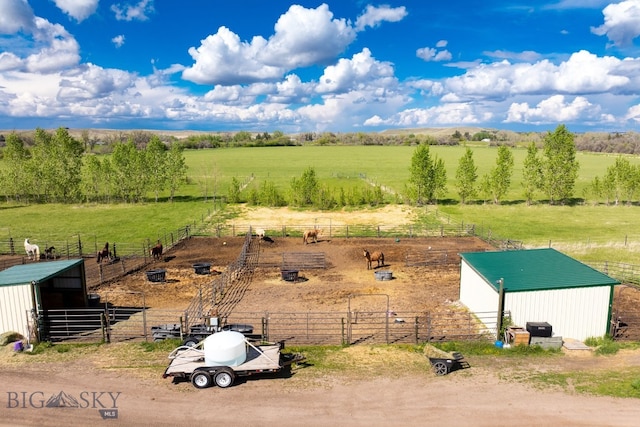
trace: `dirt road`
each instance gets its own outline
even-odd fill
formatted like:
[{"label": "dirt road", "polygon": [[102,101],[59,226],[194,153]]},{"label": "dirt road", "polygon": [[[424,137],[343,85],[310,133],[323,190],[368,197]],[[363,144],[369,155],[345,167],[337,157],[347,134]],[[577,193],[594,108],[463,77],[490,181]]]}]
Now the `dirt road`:
[{"label": "dirt road", "polygon": [[[522,426],[636,426],[640,417],[640,406],[637,400],[586,396],[546,388],[541,390],[505,377],[498,366],[472,363],[472,368],[439,377],[427,370],[418,375],[379,376],[374,378],[337,376],[309,377],[312,367],[297,368],[289,378],[270,378],[242,381],[227,389],[213,388],[197,390],[188,382],[175,384],[157,375],[157,367],[152,373],[113,364],[106,369],[89,360],[78,360],[68,363],[53,363],[5,364],[0,369],[0,425],[51,426],[125,425],[130,426],[224,425],[245,426],[267,425],[290,426],[445,426],[492,426],[499,425]],[[560,362],[570,368],[583,363],[589,366],[619,364],[620,355],[604,360],[590,355],[587,361],[564,356]],[[640,365],[640,352],[626,354],[624,364]],[[52,407],[44,407],[52,397]]]}]

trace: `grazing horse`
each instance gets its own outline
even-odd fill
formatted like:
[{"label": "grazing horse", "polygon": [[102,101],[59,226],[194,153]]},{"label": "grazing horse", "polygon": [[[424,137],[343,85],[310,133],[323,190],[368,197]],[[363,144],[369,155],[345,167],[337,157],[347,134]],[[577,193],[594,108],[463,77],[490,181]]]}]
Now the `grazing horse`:
[{"label": "grazing horse", "polygon": [[111,258],[111,254],[109,250],[109,243],[107,242],[106,241],[105,246],[101,250],[97,252],[97,263],[101,263],[103,259],[107,259],[110,260]]},{"label": "grazing horse", "polygon": [[159,240],[158,242],[155,246],[150,249],[150,253],[153,258],[158,260],[161,258],[163,251],[163,246]]},{"label": "grazing horse", "polygon": [[317,240],[318,236],[322,234],[322,230],[320,229],[314,229],[312,230],[306,230],[303,235],[303,243],[306,244],[310,242],[311,241],[313,241],[313,243],[317,243]]},{"label": "grazing horse", "polygon": [[24,242],[24,247],[29,259],[39,260],[40,258],[40,251],[39,246],[34,244],[30,244],[29,239],[30,238],[26,238]]},{"label": "grazing horse", "polygon": [[364,249],[363,252],[364,256],[367,260],[367,263],[368,269],[372,269],[372,261],[377,261],[377,267],[385,266],[384,261],[384,255],[381,251],[376,251],[371,254],[368,250]]},{"label": "grazing horse", "polygon": [[45,259],[55,259],[55,247],[53,246],[50,247],[45,249],[44,252]]}]

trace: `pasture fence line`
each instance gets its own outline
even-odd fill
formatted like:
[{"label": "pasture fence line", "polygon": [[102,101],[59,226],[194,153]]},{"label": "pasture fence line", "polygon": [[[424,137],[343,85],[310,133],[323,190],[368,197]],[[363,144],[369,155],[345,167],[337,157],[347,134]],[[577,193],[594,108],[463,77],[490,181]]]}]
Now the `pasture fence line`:
[{"label": "pasture fence line", "polygon": [[264,230],[266,236],[275,238],[280,237],[302,237],[306,230],[321,229],[323,233],[319,235],[318,239],[337,238],[357,238],[361,237],[390,238],[435,237],[452,237],[475,236],[474,224],[460,225],[426,225],[418,224],[396,225],[349,225],[328,223],[324,224],[294,225],[270,224],[254,224],[233,223],[229,224],[214,224],[209,231],[214,237],[234,237],[246,235],[251,229],[260,228]]}]

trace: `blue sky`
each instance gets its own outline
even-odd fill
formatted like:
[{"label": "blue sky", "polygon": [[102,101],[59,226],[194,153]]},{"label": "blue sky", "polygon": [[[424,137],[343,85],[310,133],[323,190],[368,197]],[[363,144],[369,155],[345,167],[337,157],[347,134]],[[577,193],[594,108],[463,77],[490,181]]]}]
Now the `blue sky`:
[{"label": "blue sky", "polygon": [[486,1],[454,0],[439,2],[424,0],[370,2],[355,0],[317,2],[185,0],[0,0],[0,129],[71,128],[230,130],[301,132],[369,132],[397,128],[474,126],[522,131],[547,131],[565,123],[571,131],[637,131],[640,118],[640,0],[613,2],[596,0]]}]

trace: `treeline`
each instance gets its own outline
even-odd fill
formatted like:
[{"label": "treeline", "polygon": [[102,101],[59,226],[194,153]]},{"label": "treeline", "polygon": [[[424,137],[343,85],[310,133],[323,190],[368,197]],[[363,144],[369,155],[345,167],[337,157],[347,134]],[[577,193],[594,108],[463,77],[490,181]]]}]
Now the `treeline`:
[{"label": "treeline", "polygon": [[[414,146],[423,144],[428,145],[463,145],[469,142],[484,142],[491,146],[528,147],[532,142],[538,149],[542,148],[546,132],[517,132],[492,129],[485,129],[475,132],[461,131],[454,128],[444,132],[400,131],[383,133],[367,132],[344,133],[324,132],[306,132],[288,135],[280,131],[268,132],[224,132],[196,133],[179,138],[173,135],[139,130],[106,132],[83,130],[75,138],[81,142],[86,153],[110,154],[118,143],[131,142],[139,149],[145,149],[152,138],[158,138],[168,146],[177,144],[186,149],[312,145],[396,145]],[[573,135],[577,151],[630,154],[640,154],[640,134],[633,132],[588,132]],[[27,148],[35,145],[35,132],[20,132],[20,137]],[[8,136],[0,134],[0,148],[4,145]]]},{"label": "treeline", "polygon": [[11,133],[6,138],[3,151],[4,167],[0,172],[0,178],[3,184],[1,192],[9,201],[46,203],[51,202],[69,203],[82,201],[99,202],[142,202],[150,192],[157,202],[160,192],[169,191],[171,201],[178,187],[186,178],[187,168],[181,146],[173,144],[169,147],[157,137],[151,137],[143,150],[138,149],[133,140],[118,142],[113,146],[112,155],[101,159],[94,155],[85,153],[84,143],[70,136],[67,129],[59,128],[53,134],[37,128],[32,143],[29,147],[18,133]]}]

